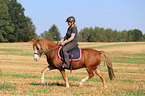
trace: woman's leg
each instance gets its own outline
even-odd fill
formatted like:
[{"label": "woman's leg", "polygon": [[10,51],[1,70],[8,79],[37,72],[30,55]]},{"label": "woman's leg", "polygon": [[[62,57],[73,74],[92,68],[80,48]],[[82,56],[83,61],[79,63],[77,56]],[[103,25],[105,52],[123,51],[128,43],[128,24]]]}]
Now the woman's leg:
[{"label": "woman's leg", "polygon": [[[75,48],[76,46],[76,44],[70,43],[66,44],[68,45],[63,46],[62,53],[63,51],[63,57],[64,61],[62,68],[63,67],[69,68],[69,57],[67,52]],[[65,62],[66,66],[64,66],[64,64]]]}]

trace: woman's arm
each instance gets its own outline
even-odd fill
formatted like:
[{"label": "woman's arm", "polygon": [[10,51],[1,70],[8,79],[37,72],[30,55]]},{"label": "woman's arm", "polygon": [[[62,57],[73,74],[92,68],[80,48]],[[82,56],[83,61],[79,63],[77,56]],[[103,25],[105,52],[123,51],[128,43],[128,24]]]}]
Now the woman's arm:
[{"label": "woman's arm", "polygon": [[71,33],[71,37],[60,45],[64,45],[69,42],[73,40],[75,36],[75,33]]},{"label": "woman's arm", "polygon": [[65,40],[67,39],[67,36],[66,36],[59,41],[56,43],[59,45]]},{"label": "woman's arm", "polygon": [[62,41],[66,40],[67,36],[66,36],[63,38],[62,39],[60,42],[64,42]]}]

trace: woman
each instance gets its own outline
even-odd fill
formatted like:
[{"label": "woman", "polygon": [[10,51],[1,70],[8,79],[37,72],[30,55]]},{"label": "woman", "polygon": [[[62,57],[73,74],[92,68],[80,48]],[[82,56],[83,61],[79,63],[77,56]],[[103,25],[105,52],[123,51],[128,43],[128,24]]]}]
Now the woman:
[{"label": "woman", "polygon": [[73,49],[77,46],[78,42],[77,37],[77,26],[75,24],[75,18],[72,16],[71,16],[67,18],[66,22],[67,22],[69,27],[67,31],[66,35],[62,40],[58,42],[58,44],[62,45],[62,49],[63,59],[64,60],[62,66],[62,68],[69,68],[69,57],[67,52]]}]

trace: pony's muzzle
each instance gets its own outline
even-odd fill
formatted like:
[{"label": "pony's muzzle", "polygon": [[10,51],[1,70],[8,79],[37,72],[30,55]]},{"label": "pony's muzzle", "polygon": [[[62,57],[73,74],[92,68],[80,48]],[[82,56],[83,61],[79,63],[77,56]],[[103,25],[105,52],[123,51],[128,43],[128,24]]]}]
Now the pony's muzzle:
[{"label": "pony's muzzle", "polygon": [[39,61],[39,58],[34,58],[35,61]]},{"label": "pony's muzzle", "polygon": [[36,53],[34,56],[34,60],[37,61],[39,61],[39,57]]}]

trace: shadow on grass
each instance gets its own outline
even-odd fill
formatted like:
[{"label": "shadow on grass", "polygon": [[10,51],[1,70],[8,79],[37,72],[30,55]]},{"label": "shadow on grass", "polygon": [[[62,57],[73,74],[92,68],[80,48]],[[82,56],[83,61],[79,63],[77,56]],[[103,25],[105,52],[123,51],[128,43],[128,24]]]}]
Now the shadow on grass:
[{"label": "shadow on grass", "polygon": [[[49,83],[46,82],[45,84],[37,83],[29,83],[29,85],[33,85],[37,86],[41,85],[46,86],[52,86],[50,87],[55,86],[56,86],[60,87],[58,86],[62,87],[66,87],[66,84],[65,83],[61,83],[57,82]],[[71,87],[75,86],[73,87],[78,87],[78,85],[69,84]]]},{"label": "shadow on grass", "polygon": [[65,88],[65,84],[60,83],[56,82],[53,82],[55,83],[47,83],[43,84],[39,83],[30,83],[28,84],[37,86],[41,85],[45,85],[48,86],[46,85],[51,86],[62,86],[63,87],[64,86]]}]

